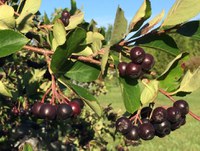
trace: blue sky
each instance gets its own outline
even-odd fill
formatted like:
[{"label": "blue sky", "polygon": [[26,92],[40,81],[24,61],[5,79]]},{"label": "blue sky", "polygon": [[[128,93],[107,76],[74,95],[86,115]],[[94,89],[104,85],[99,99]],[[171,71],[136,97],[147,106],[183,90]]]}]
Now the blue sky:
[{"label": "blue sky", "polygon": [[[76,0],[77,4],[77,7],[81,9],[84,12],[85,16],[85,20],[89,22],[92,18],[93,19],[98,23],[98,26],[103,26],[107,27],[108,24],[113,24],[115,17],[117,7],[120,6],[124,11],[125,12],[125,16],[129,22],[137,11],[143,2],[143,0]],[[66,8],[66,7],[70,8],[70,0],[42,0],[42,4],[40,9],[41,13],[47,12],[46,13],[50,16],[51,14],[54,10],[54,8]],[[165,11],[165,16],[169,10],[175,1],[176,0],[151,0],[152,12],[152,17],[156,16],[159,13],[164,9]]]}]

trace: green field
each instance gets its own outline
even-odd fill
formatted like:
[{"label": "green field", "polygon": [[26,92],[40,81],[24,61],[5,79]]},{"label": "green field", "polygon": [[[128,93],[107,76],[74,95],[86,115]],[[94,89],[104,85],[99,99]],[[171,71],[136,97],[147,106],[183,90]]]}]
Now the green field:
[{"label": "green field", "polygon": [[[186,124],[180,128],[174,131],[169,135],[163,138],[160,138],[156,137],[152,140],[148,141],[142,141],[142,144],[138,146],[132,148],[131,150],[142,151],[200,151],[200,121],[195,120],[194,118],[189,115],[187,115]],[[106,105],[111,103],[113,108],[118,112],[124,113],[124,108],[122,105],[122,99],[119,86],[116,84],[111,83],[107,86],[108,91],[108,95],[100,95],[98,98],[101,103],[102,104],[106,106]],[[185,97],[183,99],[187,100],[190,106],[190,110],[195,113],[195,114],[200,115],[200,103],[199,105],[200,97],[200,89]],[[158,106],[163,105],[171,106],[173,104],[165,96],[161,95],[157,98],[157,104]]]}]

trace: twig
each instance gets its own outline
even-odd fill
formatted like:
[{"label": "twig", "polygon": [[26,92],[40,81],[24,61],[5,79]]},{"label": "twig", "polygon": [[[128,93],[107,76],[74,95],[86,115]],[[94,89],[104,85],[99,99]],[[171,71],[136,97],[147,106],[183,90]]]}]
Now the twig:
[{"label": "twig", "polygon": [[[70,58],[85,62],[92,63],[100,66],[101,65],[101,61],[95,59],[91,57],[79,56],[75,55],[71,55],[71,56]],[[26,45],[26,46],[23,47],[24,49],[34,52],[45,55],[45,54],[48,55],[53,55],[54,52],[50,50],[40,48]],[[109,67],[114,68],[114,65],[113,64],[109,64]]]}]

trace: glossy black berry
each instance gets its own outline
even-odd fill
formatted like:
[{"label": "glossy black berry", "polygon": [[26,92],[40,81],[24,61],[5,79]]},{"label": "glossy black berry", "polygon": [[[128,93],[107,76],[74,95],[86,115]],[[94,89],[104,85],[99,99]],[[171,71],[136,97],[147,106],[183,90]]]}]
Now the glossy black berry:
[{"label": "glossy black berry", "polygon": [[126,69],[127,63],[125,62],[121,62],[118,64],[118,68],[119,74],[122,78],[123,77],[126,75]]},{"label": "glossy black berry", "polygon": [[148,71],[153,67],[155,63],[154,58],[151,54],[146,53],[143,61],[141,65],[143,70]]},{"label": "glossy black berry", "polygon": [[126,69],[126,75],[129,77],[134,78],[138,78],[141,74],[141,70],[142,72],[141,67],[141,66],[137,64],[131,62],[127,64]]},{"label": "glossy black berry", "polygon": [[171,125],[169,121],[167,120],[164,121],[160,123],[155,124],[153,125],[157,134],[164,135],[162,136],[170,134],[171,130]]},{"label": "glossy black berry", "polygon": [[128,133],[130,130],[132,126],[132,125],[131,121],[127,118],[126,117],[123,117],[119,118],[116,122],[116,130],[121,133],[124,134]]},{"label": "glossy black berry", "polygon": [[145,118],[149,117],[152,111],[152,108],[150,107],[146,107],[142,108],[140,115],[141,115],[141,118]]},{"label": "glossy black berry", "polygon": [[176,122],[180,120],[181,116],[181,112],[178,108],[174,107],[169,107],[167,110],[167,119],[171,122]]},{"label": "glossy black berry", "polygon": [[138,127],[136,126],[132,126],[128,133],[125,134],[125,137],[129,140],[135,140],[135,141],[140,139],[138,132]]},{"label": "glossy black berry", "polygon": [[152,124],[150,123],[145,123],[138,126],[138,131],[140,138],[142,138],[144,140],[150,140],[154,138],[155,134],[155,130]]},{"label": "glossy black berry", "polygon": [[42,105],[40,109],[40,117],[46,119],[51,120],[55,119],[56,113],[56,107],[50,104],[46,103]]},{"label": "glossy black berry", "polygon": [[35,103],[32,107],[32,112],[34,116],[39,117],[40,116],[40,112],[41,106],[44,104],[40,102]]},{"label": "glossy black berry", "polygon": [[132,48],[130,52],[130,56],[132,61],[133,62],[137,64],[142,63],[142,61],[143,61],[145,57],[145,53],[144,49],[140,48],[142,47],[135,46],[137,47]]},{"label": "glossy black berry", "polygon": [[154,123],[160,123],[166,120],[167,118],[167,111],[162,107],[158,107],[154,109],[152,115],[152,119]]},{"label": "glossy black berry", "polygon": [[81,110],[84,106],[84,103],[82,99],[78,98],[74,98],[70,101],[73,102],[74,102],[78,103],[81,108]]},{"label": "glossy black berry", "polygon": [[69,20],[70,16],[70,13],[66,10],[64,10],[61,15],[62,18],[68,18]]},{"label": "glossy black berry", "polygon": [[64,104],[59,104],[57,107],[57,118],[60,119],[64,120],[68,118],[72,115],[73,111],[71,107],[72,106],[67,105],[69,104],[62,103]]},{"label": "glossy black berry", "polygon": [[81,108],[79,104],[80,103],[74,102],[69,102],[69,104],[67,105],[71,106],[73,112],[73,116],[76,116],[80,114],[81,112]]},{"label": "glossy black berry", "polygon": [[69,19],[67,18],[61,18],[61,20],[65,27],[66,26],[69,24]]},{"label": "glossy black berry", "polygon": [[182,121],[183,123],[182,118],[179,119],[179,120],[175,122],[171,122],[171,130],[173,131],[181,127],[182,125]]},{"label": "glossy black berry", "polygon": [[173,106],[177,108],[181,111],[181,115],[184,116],[189,113],[189,104],[184,100],[176,100],[178,101],[174,102]]}]

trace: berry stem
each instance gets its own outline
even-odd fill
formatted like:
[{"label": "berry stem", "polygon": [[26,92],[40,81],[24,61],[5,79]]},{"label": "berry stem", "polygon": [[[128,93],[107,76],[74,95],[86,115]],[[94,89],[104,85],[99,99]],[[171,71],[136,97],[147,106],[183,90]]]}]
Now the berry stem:
[{"label": "berry stem", "polygon": [[[177,101],[167,92],[162,89],[159,89],[159,91],[167,97],[173,102]],[[194,113],[190,111],[189,110],[189,114],[194,118],[199,121],[200,121],[200,116],[199,116]]]},{"label": "berry stem", "polygon": [[51,86],[45,93],[42,98],[41,103],[44,103],[44,101],[47,95],[50,91],[52,88]]}]

